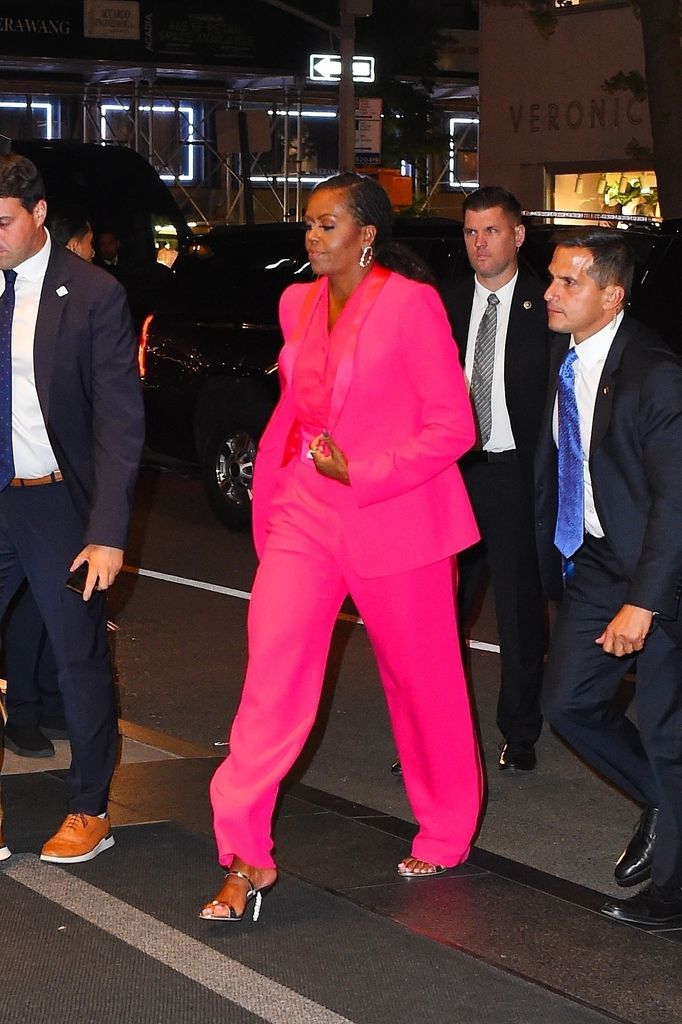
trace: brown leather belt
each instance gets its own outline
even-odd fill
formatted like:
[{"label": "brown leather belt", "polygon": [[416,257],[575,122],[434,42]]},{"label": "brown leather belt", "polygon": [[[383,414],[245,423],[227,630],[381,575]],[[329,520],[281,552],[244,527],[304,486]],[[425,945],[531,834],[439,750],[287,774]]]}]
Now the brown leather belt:
[{"label": "brown leather belt", "polygon": [[15,478],[11,480],[9,486],[14,487],[28,487],[44,485],[62,481],[63,479],[61,472],[58,470],[47,475],[36,478]]}]

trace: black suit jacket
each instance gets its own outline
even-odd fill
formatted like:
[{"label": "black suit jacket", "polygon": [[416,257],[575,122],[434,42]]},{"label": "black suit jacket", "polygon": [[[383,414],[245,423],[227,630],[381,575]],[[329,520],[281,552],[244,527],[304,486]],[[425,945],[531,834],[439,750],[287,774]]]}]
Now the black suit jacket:
[{"label": "black suit jacket", "polygon": [[34,339],[34,362],[37,392],[50,442],[71,497],[84,525],[83,542],[124,548],[133,493],[144,436],[144,419],[141,390],[136,361],[136,344],[124,289],[110,274],[86,262],[53,242],[40,300]]},{"label": "black suit jacket", "polygon": [[[506,340],[504,376],[506,401],[513,433],[520,461],[532,472],[535,451],[546,395],[549,360],[549,336],[543,283],[527,268],[520,264],[511,306]],[[470,274],[446,283],[441,290],[463,365],[465,359],[475,284],[474,275]]]},{"label": "black suit jacket", "polygon": [[[678,617],[682,575],[682,363],[655,334],[626,314],[615,336],[602,373],[596,399],[590,448],[589,463],[596,510],[607,540],[629,583],[625,602],[660,613],[662,626],[682,643],[682,622]],[[551,357],[550,384],[536,460],[536,527],[541,574],[548,595],[557,599],[561,596],[560,558],[553,542],[557,510],[557,453],[551,429],[558,368],[571,340],[565,335],[555,335]]]}]

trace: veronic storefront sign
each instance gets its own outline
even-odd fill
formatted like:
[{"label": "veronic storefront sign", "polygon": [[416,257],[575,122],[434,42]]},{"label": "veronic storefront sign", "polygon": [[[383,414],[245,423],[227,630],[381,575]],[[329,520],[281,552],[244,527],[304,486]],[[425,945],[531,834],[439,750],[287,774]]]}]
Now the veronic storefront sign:
[{"label": "veronic storefront sign", "polygon": [[643,102],[632,97],[609,96],[582,100],[574,99],[560,103],[552,102],[510,105],[509,110],[511,125],[515,134],[525,131],[530,133],[572,131],[588,129],[597,131],[618,128],[626,125],[635,126],[642,125],[646,120],[646,115],[643,109]]}]

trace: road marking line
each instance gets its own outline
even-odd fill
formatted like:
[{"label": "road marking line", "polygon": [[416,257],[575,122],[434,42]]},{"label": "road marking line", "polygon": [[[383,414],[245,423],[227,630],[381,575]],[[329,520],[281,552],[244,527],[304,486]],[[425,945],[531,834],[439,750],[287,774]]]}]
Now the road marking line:
[{"label": "road marking line", "polygon": [[123,565],[123,570],[128,573],[167,582],[175,583],[184,586],[239,598],[245,600],[250,600],[250,593],[240,590],[169,574],[127,565]]},{"label": "road marking line", "polygon": [[53,865],[43,865],[35,855],[16,855],[2,872],[22,885],[55,903],[171,969],[271,1024],[290,1024],[304,1021],[308,1024],[354,1024],[348,1019],[267,977],[87,882]]},{"label": "road marking line", "polygon": [[500,649],[499,645],[475,640],[466,640],[467,647],[486,652],[495,653],[500,654]]},{"label": "road marking line", "polygon": [[[141,576],[220,594],[245,600],[250,600],[251,596],[250,592],[240,590],[160,572],[127,565],[123,565],[123,571],[128,573]],[[473,649],[500,654],[499,645],[473,640],[466,640],[467,646]],[[360,617],[341,612],[338,616],[338,620],[364,625],[363,621]]]}]

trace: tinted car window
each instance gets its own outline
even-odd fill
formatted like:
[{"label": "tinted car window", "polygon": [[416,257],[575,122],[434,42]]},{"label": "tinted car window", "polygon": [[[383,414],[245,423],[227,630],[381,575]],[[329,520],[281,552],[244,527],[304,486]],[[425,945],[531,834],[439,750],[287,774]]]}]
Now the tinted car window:
[{"label": "tinted car window", "polygon": [[[272,224],[251,228],[239,226],[216,229],[197,241],[174,264],[176,283],[164,304],[164,312],[181,312],[186,315],[227,322],[276,323],[279,296],[290,283],[310,281],[313,277],[305,251],[305,231],[302,224]],[[397,219],[393,236],[417,253],[428,264],[438,283],[450,275],[465,272],[468,267],[460,225],[450,220],[442,228],[439,221]]]},{"label": "tinted car window", "polygon": [[254,237],[238,228],[215,231],[193,244],[190,250],[179,257],[174,266],[175,284],[164,306],[164,312],[181,311],[189,316],[197,315],[207,319],[219,318],[231,322],[276,322],[278,299],[284,289],[294,281],[310,281],[312,276],[305,252],[303,229],[289,225],[285,231],[264,231]]}]

